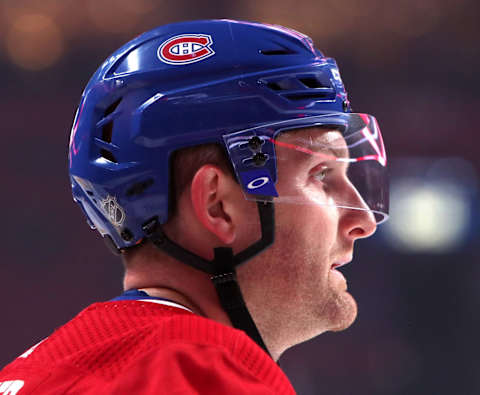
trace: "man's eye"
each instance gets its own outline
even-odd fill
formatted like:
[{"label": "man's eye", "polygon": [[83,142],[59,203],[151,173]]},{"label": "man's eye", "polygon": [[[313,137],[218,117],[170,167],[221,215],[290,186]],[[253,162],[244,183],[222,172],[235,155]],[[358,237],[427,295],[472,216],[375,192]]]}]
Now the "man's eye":
[{"label": "man's eye", "polygon": [[319,181],[323,181],[325,177],[326,177],[330,170],[328,167],[322,167],[319,171],[315,172],[313,176]]}]

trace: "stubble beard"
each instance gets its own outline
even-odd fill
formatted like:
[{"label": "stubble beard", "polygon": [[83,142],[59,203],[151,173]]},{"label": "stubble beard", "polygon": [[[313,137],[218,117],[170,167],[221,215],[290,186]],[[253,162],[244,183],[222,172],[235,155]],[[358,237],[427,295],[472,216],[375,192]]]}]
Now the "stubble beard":
[{"label": "stubble beard", "polygon": [[[261,331],[268,338],[276,339],[287,348],[315,337],[327,331],[339,331],[348,328],[355,320],[357,313],[357,306],[353,297],[339,284],[331,281],[325,272],[330,270],[328,253],[320,257],[317,250],[312,250],[312,242],[295,237],[295,232],[278,233],[277,242],[281,247],[267,259],[263,256],[261,262],[254,262],[249,266],[239,268],[239,275],[242,279],[245,289],[250,288],[247,293],[253,295],[255,302],[249,307],[250,311],[257,319],[256,323]],[[259,288],[256,282],[259,278],[254,272],[262,265],[262,272],[276,275],[266,277],[268,283]],[[295,252],[292,251],[291,245],[295,246]]]},{"label": "stubble beard", "polygon": [[[316,327],[317,335],[326,331],[340,331],[346,329],[352,325],[356,318],[357,314],[357,304],[354,298],[345,288],[336,282],[331,280],[328,272],[327,278],[319,283],[318,280],[326,277],[312,273],[311,279],[314,281],[310,285],[310,295],[307,304],[310,304],[310,325],[312,325],[312,330]],[[329,257],[320,257],[311,255],[304,258],[308,260],[312,268],[328,262]]]},{"label": "stubble beard", "polygon": [[328,301],[325,307],[325,312],[327,317],[329,329],[327,330],[334,331],[341,331],[346,329],[352,325],[357,316],[358,309],[356,301],[351,294],[346,291],[341,291],[340,293],[336,292],[332,292],[331,296]]}]

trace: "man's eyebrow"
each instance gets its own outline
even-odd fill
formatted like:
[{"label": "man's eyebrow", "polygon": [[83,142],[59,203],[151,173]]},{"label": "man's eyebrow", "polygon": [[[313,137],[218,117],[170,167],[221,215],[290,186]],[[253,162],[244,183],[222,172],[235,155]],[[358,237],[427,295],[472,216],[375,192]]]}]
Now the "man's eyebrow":
[{"label": "man's eyebrow", "polygon": [[[301,145],[283,142],[270,138],[270,141],[274,144],[286,148],[305,153],[312,156],[320,156],[324,159],[331,160],[336,160],[339,158],[349,158],[349,153],[347,148],[333,147],[320,143],[315,143],[311,142],[310,145],[311,148],[307,148]],[[329,152],[333,155],[330,156],[326,155],[325,152]]]},{"label": "man's eyebrow", "polygon": [[327,145],[323,143],[317,142],[313,142],[312,144],[311,142],[312,151],[315,152],[326,151],[330,152],[337,158],[348,158],[349,156],[349,150],[345,147],[338,147]]}]

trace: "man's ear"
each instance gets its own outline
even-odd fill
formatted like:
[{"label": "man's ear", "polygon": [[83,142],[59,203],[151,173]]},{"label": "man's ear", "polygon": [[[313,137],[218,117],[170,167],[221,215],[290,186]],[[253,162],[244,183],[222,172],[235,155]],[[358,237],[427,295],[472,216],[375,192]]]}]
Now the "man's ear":
[{"label": "man's ear", "polygon": [[216,166],[207,164],[201,167],[194,176],[191,185],[190,196],[194,211],[199,222],[222,242],[226,244],[230,244],[235,240],[236,232],[236,228],[228,209],[233,205],[228,199],[233,197],[230,189],[236,185],[229,175]]}]

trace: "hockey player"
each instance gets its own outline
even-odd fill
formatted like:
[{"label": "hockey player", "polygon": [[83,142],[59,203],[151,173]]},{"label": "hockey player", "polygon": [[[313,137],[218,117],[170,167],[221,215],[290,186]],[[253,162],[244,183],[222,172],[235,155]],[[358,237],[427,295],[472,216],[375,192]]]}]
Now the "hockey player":
[{"label": "hockey player", "polygon": [[357,314],[355,299],[347,292],[346,280],[337,268],[352,261],[355,240],[370,236],[388,214],[388,191],[385,176],[386,156],[378,124],[371,115],[352,113],[336,63],[316,49],[308,36],[282,27],[226,20],[179,23],[156,28],[132,40],[109,57],[92,77],[83,94],[71,131],[69,164],[74,200],[81,206],[91,227],[98,230],[115,253],[121,254],[125,267],[124,294],[107,302],[93,304],[32,349],[28,350],[0,372],[0,393],[17,394],[293,394],[293,388],[275,362],[287,348],[327,331],[343,330],[352,324]]}]

